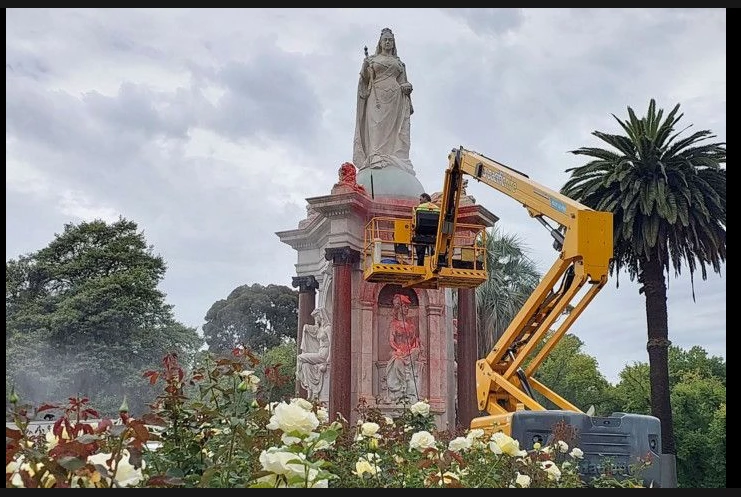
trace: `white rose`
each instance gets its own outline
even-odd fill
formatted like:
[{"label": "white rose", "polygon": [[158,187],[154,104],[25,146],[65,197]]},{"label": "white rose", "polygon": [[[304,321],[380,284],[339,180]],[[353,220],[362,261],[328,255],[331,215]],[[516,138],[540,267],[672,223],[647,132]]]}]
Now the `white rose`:
[{"label": "white rose", "polygon": [[461,437],[457,437],[449,442],[448,449],[454,452],[458,452],[464,450],[470,449],[472,445],[472,441],[467,438]]},{"label": "white rose", "polygon": [[361,432],[363,436],[368,437],[372,437],[376,435],[380,427],[377,423],[371,422],[366,422],[361,425]]},{"label": "white rose", "polygon": [[489,448],[491,452],[497,455],[502,454],[503,452],[501,448],[495,441],[491,441],[490,443],[489,441]]},{"label": "white rose", "polygon": [[580,448],[576,447],[574,448],[573,448],[570,454],[571,457],[578,459],[582,459],[584,454],[582,450]]},{"label": "white rose", "polygon": [[376,466],[365,459],[361,457],[356,463],[355,467],[357,468],[353,472],[354,474],[362,478],[365,473],[367,473],[372,476],[376,475],[378,467]]},{"label": "white rose", "polygon": [[316,415],[318,419],[321,423],[326,423],[329,419],[328,412],[326,408],[320,407],[317,410]]},{"label": "white rose", "polygon": [[427,449],[435,447],[435,439],[433,435],[427,431],[421,431],[413,434],[410,441],[410,450],[417,450],[421,452]]},{"label": "white rose", "polygon": [[527,488],[530,486],[531,480],[530,476],[521,474],[518,471],[515,481],[516,484],[523,488]]},{"label": "white rose", "polygon": [[266,427],[271,430],[279,429],[287,433],[296,432],[306,435],[313,431],[319,424],[319,420],[314,413],[303,408],[297,403],[288,404],[281,402],[275,408],[268,424]]},{"label": "white rose", "polygon": [[308,411],[312,411],[313,407],[312,403],[305,399],[298,397],[300,398],[295,398],[291,399],[290,403],[294,405],[296,405]]},{"label": "white rose", "polygon": [[483,429],[477,429],[471,429],[466,436],[467,439],[473,440],[478,439],[484,436],[485,432]]},{"label": "white rose", "polygon": [[272,472],[276,474],[283,475],[304,474],[305,466],[301,463],[305,458],[304,454],[290,452],[281,448],[272,447],[262,451],[259,457],[259,460],[264,470]]},{"label": "white rose", "polygon": [[[127,450],[123,450],[117,463],[114,461],[112,466],[108,466],[108,461],[113,455],[109,453],[98,453],[88,457],[88,462],[94,465],[100,465],[105,467],[112,472],[115,467],[115,479],[119,486],[124,487],[137,485],[143,479],[142,470],[146,468],[146,463],[142,460],[142,464],[141,468],[135,468],[129,461],[130,454]],[[111,482],[110,477],[107,480],[110,485]]]},{"label": "white rose", "polygon": [[541,461],[541,467],[547,474],[549,480],[556,481],[560,479],[561,475],[561,471],[555,463],[551,461]]},{"label": "white rose", "polygon": [[419,401],[410,407],[410,411],[415,414],[420,415],[426,418],[430,413],[430,407],[428,403],[424,401]]},{"label": "white rose", "polygon": [[299,443],[301,442],[301,438],[296,437],[283,433],[281,437],[281,442],[286,446],[288,446]]}]

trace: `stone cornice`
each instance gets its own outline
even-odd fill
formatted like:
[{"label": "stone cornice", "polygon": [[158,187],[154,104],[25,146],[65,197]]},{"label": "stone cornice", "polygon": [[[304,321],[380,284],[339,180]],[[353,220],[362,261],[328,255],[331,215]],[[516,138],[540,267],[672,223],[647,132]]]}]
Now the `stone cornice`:
[{"label": "stone cornice", "polygon": [[492,227],[499,219],[497,216],[481,205],[468,205],[466,206],[459,206],[458,213],[458,222],[461,223],[485,225],[483,226]]},{"label": "stone cornice", "polygon": [[296,250],[300,250],[318,248],[325,245],[329,234],[330,223],[327,218],[320,216],[316,216],[309,225],[295,229],[275,232],[282,242],[286,243]]},{"label": "stone cornice", "polygon": [[306,199],[311,209],[319,213],[327,218],[338,217],[343,217],[354,213],[363,215],[371,208],[373,201],[365,195],[355,192],[344,193],[308,198]]}]

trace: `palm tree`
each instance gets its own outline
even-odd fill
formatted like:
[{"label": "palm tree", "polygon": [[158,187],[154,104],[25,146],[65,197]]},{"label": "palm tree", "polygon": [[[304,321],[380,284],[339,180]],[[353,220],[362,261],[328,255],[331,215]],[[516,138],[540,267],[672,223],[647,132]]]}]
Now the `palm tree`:
[{"label": "palm tree", "polygon": [[534,262],[525,255],[526,247],[519,237],[502,233],[498,226],[488,229],[486,238],[488,280],[479,286],[476,291],[479,357],[485,357],[490,351],[497,339],[501,336],[517,313],[537,286],[541,277]]},{"label": "palm tree", "polygon": [[567,169],[572,174],[560,192],[594,209],[614,212],[614,257],[610,269],[611,275],[625,268],[632,282],[636,278],[646,299],[646,306],[652,414],[660,420],[662,428],[662,453],[676,455],[670,399],[668,364],[668,332],[666,272],[673,268],[676,278],[685,264],[689,270],[694,297],[694,274],[699,267],[703,280],[707,279],[707,266],[719,274],[726,257],[726,152],[724,142],[705,142],[717,137],[707,130],[698,131],[684,138],[679,137],[686,129],[674,130],[683,115],[679,113],[679,103],[662,121],[663,109],[657,111],[655,100],[651,99],[646,116],[639,119],[628,106],[629,119],[623,122],[613,114],[627,136],[610,134],[597,131],[591,133],[616,150],[582,147],[570,153],[593,158],[583,166]]}]

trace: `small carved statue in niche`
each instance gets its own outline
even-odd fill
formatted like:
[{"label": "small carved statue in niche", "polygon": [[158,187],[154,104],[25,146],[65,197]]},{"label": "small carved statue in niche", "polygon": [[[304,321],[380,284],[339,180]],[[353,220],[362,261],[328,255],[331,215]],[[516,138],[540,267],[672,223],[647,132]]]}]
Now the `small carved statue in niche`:
[{"label": "small carved statue in niche", "polygon": [[424,360],[424,355],[417,327],[412,319],[408,317],[410,302],[410,298],[402,294],[396,294],[393,298],[393,309],[392,320],[389,326],[389,342],[391,349],[391,355],[386,366],[386,378],[389,400],[396,402],[406,402],[413,403],[420,400],[422,367]]}]

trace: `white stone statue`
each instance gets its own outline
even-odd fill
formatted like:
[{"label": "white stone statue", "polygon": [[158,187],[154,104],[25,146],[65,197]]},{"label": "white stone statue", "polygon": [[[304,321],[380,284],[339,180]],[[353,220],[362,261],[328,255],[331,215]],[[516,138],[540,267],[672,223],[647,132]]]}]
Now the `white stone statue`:
[{"label": "white stone statue", "polygon": [[413,112],[410,94],[413,86],[407,81],[405,65],[398,56],[393,33],[390,28],[383,28],[374,54],[369,56],[366,48],[366,56],[361,67],[357,98],[356,130],[354,139],[353,160],[356,167],[361,171],[366,168],[382,168],[390,166],[398,167],[414,176],[413,166],[409,158],[410,144],[410,116]]},{"label": "white stone statue", "polygon": [[312,313],[315,324],[304,324],[300,352],[297,357],[297,365],[296,378],[307,392],[307,397],[311,400],[328,401],[329,391],[329,383],[328,378],[331,332],[331,324],[328,313],[324,307],[318,307]]},{"label": "white stone statue", "polygon": [[424,365],[424,355],[418,331],[414,322],[408,315],[410,300],[406,295],[396,294],[393,298],[393,316],[389,328],[389,342],[391,349],[391,355],[386,366],[386,380],[389,400],[393,402],[403,402],[414,403],[421,399],[421,381]]}]

